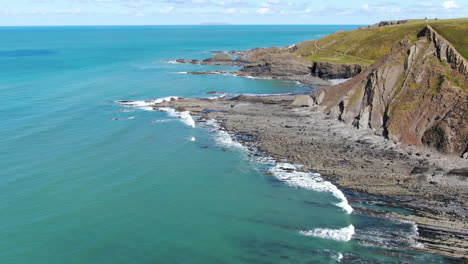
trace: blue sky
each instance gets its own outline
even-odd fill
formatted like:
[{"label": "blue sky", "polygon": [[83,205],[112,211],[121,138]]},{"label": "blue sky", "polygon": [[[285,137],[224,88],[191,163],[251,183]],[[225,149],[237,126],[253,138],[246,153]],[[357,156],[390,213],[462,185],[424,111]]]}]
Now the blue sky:
[{"label": "blue sky", "polygon": [[387,20],[411,18],[444,18],[467,17],[468,13],[468,0],[392,0],[388,1],[364,0],[328,0],[324,1],[310,0],[256,0],[252,1],[242,0],[0,0],[0,26],[23,25],[170,25],[210,23],[249,24],[368,24],[383,20]]}]

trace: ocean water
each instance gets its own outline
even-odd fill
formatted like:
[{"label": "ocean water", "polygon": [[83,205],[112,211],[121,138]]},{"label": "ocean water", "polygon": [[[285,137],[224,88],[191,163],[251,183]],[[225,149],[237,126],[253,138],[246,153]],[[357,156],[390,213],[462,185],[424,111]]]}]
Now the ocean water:
[{"label": "ocean water", "polygon": [[354,194],[341,191],[330,183],[321,181],[320,175],[295,172],[289,174],[285,168],[297,168],[291,164],[279,164],[253,158],[227,134],[216,132],[216,124],[191,124],[189,115],[178,119],[177,113],[150,111],[141,101],[139,107],[131,107],[120,104],[116,100],[145,100],[173,96],[207,96],[208,91],[232,94],[266,94],[307,92],[309,88],[293,82],[241,78],[225,75],[187,75],[179,72],[230,68],[166,63],[165,60],[204,58],[207,51],[248,49],[257,47],[282,46],[320,37],[338,30],[349,30],[355,26],[143,26],[134,27],[3,27],[0,32],[0,263],[270,263],[445,263],[441,257],[407,249],[420,246],[413,240],[418,231],[413,224],[369,216],[350,209],[364,206],[350,203],[346,199]]}]

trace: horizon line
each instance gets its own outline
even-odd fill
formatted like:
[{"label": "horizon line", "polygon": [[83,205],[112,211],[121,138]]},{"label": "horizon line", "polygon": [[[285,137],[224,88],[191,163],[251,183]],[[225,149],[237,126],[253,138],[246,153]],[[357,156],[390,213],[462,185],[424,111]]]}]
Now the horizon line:
[{"label": "horizon line", "polygon": [[0,25],[0,27],[70,27],[103,26],[201,26],[205,27],[218,26],[316,26],[320,25],[325,26],[335,26],[333,25],[341,26],[339,25],[348,26],[356,26],[369,25],[367,24],[228,24],[230,23],[225,24],[219,23],[221,24],[94,24],[86,25],[88,24],[66,25]]}]

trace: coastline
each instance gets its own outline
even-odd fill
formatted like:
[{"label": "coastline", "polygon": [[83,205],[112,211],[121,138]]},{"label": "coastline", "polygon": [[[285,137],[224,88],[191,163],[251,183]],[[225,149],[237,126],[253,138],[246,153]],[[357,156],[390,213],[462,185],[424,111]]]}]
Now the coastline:
[{"label": "coastline", "polygon": [[[156,110],[166,111],[167,107],[172,108],[179,112],[192,114],[199,123],[212,119],[220,123],[220,129],[231,135],[246,147],[264,153],[278,162],[303,165],[302,172],[320,173],[321,177],[343,190],[367,196],[383,197],[385,206],[410,210],[413,215],[405,215],[392,212],[363,210],[368,213],[415,223],[420,232],[416,242],[422,243],[425,247],[416,249],[457,259],[466,258],[468,226],[465,220],[468,215],[465,204],[468,187],[462,177],[455,174],[453,170],[467,165],[465,160],[444,155],[433,151],[400,146],[374,134],[371,130],[357,130],[328,116],[317,107],[291,107],[294,97],[290,94],[258,97],[240,96],[233,98],[164,100],[151,105]],[[350,198],[355,202],[363,202],[358,199]]]},{"label": "coastline", "polygon": [[[428,59],[451,63],[450,67],[444,65],[444,71],[454,70],[459,74],[464,74],[466,61],[454,50],[450,43],[442,38],[434,40],[427,32],[433,32],[429,25],[417,34],[418,39],[410,50],[408,41],[403,39],[372,65],[319,63],[310,64],[295,54],[302,44],[289,46],[285,48],[267,48],[251,50],[234,60],[226,53],[220,53],[200,62],[177,60],[181,62],[206,65],[244,66],[241,70],[231,72],[232,76],[288,80],[318,87],[318,91],[310,95],[295,97],[291,95],[255,96],[241,95],[233,98],[203,99],[185,99],[153,105],[154,109],[161,107],[170,107],[182,112],[191,112],[201,123],[208,119],[214,119],[221,124],[221,128],[250,149],[264,154],[276,161],[300,166],[303,173],[317,173],[340,188],[358,196],[357,203],[364,203],[372,197],[378,197],[379,203],[385,206],[410,211],[409,215],[399,213],[364,209],[365,213],[407,221],[416,224],[417,242],[424,245],[420,250],[466,261],[468,254],[468,203],[468,160],[458,156],[460,150],[453,151],[450,144],[463,145],[463,137],[448,138],[449,143],[434,137],[426,140],[427,147],[416,140],[420,133],[435,133],[427,128],[433,117],[436,121],[441,118],[436,113],[428,114],[422,110],[413,114],[427,123],[421,121],[415,131],[406,129],[414,116],[405,113],[410,107],[404,104],[414,102],[414,96],[410,91],[399,104],[383,107],[383,102],[391,102],[397,91],[405,91],[406,80],[414,81],[408,89],[415,89],[428,99],[424,102],[431,107],[454,105],[455,99],[450,102],[450,95],[460,92],[461,88],[445,89],[445,74],[442,70],[433,72],[434,68],[425,63]],[[408,76],[426,76],[427,82],[432,83],[426,72],[439,76],[441,97],[426,96],[424,83]],[[448,116],[444,121],[451,124],[445,131],[456,134],[464,129],[453,125],[464,123],[455,113],[466,111],[459,107],[453,109],[454,117],[441,113]],[[401,109],[396,115],[402,120],[393,121],[390,134],[387,122],[390,115],[387,110]],[[427,49],[426,56],[416,59],[413,53],[418,47]],[[441,42],[452,50],[451,56],[436,56],[444,53]],[[341,85],[334,85],[333,79],[353,78]],[[193,74],[218,74],[214,72],[189,72]],[[371,122],[369,110],[375,108]],[[413,75],[398,74],[405,70]],[[402,89],[395,80],[402,80]],[[446,87],[452,87],[453,83],[447,82]],[[362,94],[365,86],[367,98]],[[442,145],[452,151],[444,151]],[[445,101],[434,102],[443,97]],[[386,110],[378,111],[380,105]]]}]

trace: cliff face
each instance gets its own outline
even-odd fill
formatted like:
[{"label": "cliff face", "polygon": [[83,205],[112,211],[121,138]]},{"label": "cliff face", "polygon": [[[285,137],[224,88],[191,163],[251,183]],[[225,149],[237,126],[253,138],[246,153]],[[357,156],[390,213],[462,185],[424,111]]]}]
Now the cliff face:
[{"label": "cliff face", "polygon": [[372,128],[379,134],[404,144],[413,145],[427,145],[435,148],[443,152],[466,156],[468,149],[468,93],[467,60],[455,50],[449,42],[428,26],[420,33],[415,41],[403,40],[382,58],[351,80],[340,85],[319,90],[313,94],[314,101],[323,106],[328,111],[344,122],[359,128]]},{"label": "cliff face", "polygon": [[312,75],[325,79],[344,79],[351,78],[355,76],[361,72],[366,66],[358,64],[334,64],[326,62],[313,62],[310,69]]},{"label": "cliff face", "polygon": [[249,60],[251,61],[249,65],[244,66],[243,72],[249,73],[255,76],[266,75],[282,76],[303,75],[310,75],[310,63],[303,60],[296,56],[289,53],[282,54],[270,53],[266,52],[260,55],[256,55],[256,61]]}]

